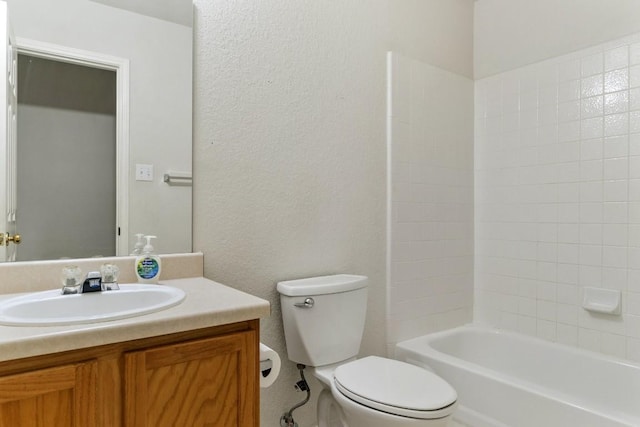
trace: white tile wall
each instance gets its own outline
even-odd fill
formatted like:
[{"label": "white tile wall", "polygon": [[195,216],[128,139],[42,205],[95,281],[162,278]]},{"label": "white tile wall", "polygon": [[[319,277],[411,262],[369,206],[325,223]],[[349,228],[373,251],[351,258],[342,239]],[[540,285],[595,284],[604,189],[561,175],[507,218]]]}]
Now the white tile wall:
[{"label": "white tile wall", "polygon": [[[477,81],[475,87],[475,320],[575,346],[640,361],[640,35],[636,35]],[[586,285],[622,290],[623,296],[623,315],[617,317],[590,314],[581,308],[582,289]]]},{"label": "white tile wall", "polygon": [[389,236],[388,341],[390,352],[397,341],[470,322],[472,318],[473,290],[473,81],[435,67],[391,53],[389,57],[389,183],[390,213]]}]

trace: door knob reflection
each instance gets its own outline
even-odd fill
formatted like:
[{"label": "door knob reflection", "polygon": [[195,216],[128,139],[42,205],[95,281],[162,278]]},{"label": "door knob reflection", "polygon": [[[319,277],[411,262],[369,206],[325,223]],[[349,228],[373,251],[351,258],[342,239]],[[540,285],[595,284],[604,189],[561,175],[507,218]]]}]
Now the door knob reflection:
[{"label": "door knob reflection", "polygon": [[[5,244],[8,246],[10,242],[12,242],[19,245],[22,239],[20,234],[16,234],[12,236],[7,233],[5,239]],[[2,244],[2,242],[0,239],[0,244]]]}]

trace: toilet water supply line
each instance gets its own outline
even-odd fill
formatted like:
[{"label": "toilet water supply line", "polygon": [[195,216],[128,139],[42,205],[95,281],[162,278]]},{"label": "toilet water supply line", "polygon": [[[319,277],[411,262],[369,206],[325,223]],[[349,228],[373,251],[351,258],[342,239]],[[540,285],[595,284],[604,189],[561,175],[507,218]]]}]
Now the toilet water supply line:
[{"label": "toilet water supply line", "polygon": [[301,380],[297,382],[294,386],[297,391],[306,391],[307,394],[305,399],[299,403],[295,405],[288,411],[283,414],[280,420],[280,427],[298,427],[298,425],[295,421],[292,414],[294,410],[304,405],[309,401],[311,393],[310,387],[306,381],[304,374],[304,370],[306,366],[302,364],[297,364],[297,367],[300,373]]}]

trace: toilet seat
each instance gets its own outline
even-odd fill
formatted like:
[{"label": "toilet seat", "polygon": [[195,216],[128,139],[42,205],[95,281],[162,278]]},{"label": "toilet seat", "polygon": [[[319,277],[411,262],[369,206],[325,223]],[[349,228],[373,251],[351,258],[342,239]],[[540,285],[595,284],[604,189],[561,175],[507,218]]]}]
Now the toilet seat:
[{"label": "toilet seat", "polygon": [[334,373],[334,382],[338,391],[345,396],[354,401],[367,407],[388,413],[418,419],[434,419],[444,417],[452,413],[457,397],[455,390],[445,381],[436,375],[422,368],[400,361],[373,356],[369,356],[338,366]]}]

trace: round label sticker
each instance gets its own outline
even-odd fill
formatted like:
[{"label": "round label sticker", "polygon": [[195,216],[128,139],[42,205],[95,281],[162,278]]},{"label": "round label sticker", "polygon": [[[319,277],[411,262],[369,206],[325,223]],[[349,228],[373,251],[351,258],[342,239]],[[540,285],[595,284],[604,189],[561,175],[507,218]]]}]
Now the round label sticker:
[{"label": "round label sticker", "polygon": [[137,272],[140,277],[144,279],[151,279],[157,276],[159,272],[159,265],[156,259],[150,258],[145,258],[138,261],[136,268],[137,268]]}]

